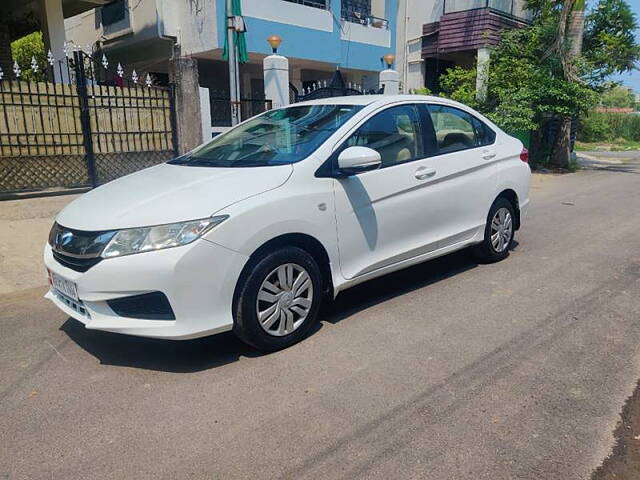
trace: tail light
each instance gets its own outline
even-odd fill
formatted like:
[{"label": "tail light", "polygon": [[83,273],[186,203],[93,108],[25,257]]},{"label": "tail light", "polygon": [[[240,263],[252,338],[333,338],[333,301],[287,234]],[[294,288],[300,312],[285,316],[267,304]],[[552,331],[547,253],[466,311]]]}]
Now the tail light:
[{"label": "tail light", "polygon": [[529,153],[528,149],[523,147],[523,148],[520,154],[520,160],[526,163],[530,162],[529,161]]}]

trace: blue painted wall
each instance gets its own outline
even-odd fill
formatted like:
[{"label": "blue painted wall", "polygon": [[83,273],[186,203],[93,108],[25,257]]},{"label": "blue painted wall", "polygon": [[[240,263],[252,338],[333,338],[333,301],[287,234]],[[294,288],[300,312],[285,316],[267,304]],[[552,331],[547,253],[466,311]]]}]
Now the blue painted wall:
[{"label": "blue painted wall", "polygon": [[[284,40],[278,52],[287,57],[313,60],[338,65],[343,68],[349,68],[373,71],[379,71],[383,69],[381,57],[388,53],[395,53],[395,41],[397,0],[386,0],[385,11],[391,34],[391,43],[390,48],[343,40],[340,37],[341,27],[340,22],[341,0],[331,0],[331,10],[334,15],[334,25],[333,32],[325,32],[249,17],[244,17],[247,28],[246,39],[250,57],[252,53],[270,54],[271,50],[265,38],[273,34],[279,34]],[[221,49],[224,44],[225,27],[224,23],[225,0],[216,0],[218,16],[218,41]]]}]

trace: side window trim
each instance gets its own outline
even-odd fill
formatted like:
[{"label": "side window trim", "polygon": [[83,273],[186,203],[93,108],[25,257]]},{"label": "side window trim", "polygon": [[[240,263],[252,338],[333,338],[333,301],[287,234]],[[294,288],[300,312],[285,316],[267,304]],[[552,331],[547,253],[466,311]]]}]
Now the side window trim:
[{"label": "side window trim", "polygon": [[[423,136],[423,144],[424,156],[406,162],[398,163],[384,168],[390,168],[394,166],[421,160],[451,153],[455,153],[481,147],[478,145],[462,150],[451,152],[440,153],[435,134],[435,128],[431,119],[430,110],[430,105],[439,105],[457,109],[462,111],[475,118],[483,124],[495,135],[492,143],[484,146],[492,145],[496,144],[497,132],[492,128],[473,114],[444,103],[431,102],[427,101],[417,101],[413,102],[405,101],[401,102],[385,105],[374,111],[367,117],[363,119],[348,132],[335,141],[332,151],[326,159],[315,172],[315,176],[321,178],[334,176],[336,172],[337,162],[337,158],[339,154],[343,149],[347,140],[363,125],[374,116],[390,108],[405,105],[411,105],[416,109],[423,131],[430,126],[432,130],[433,138],[435,142],[433,153],[427,153],[425,149],[427,137]],[[426,112],[426,121],[429,126],[425,125],[425,119],[421,116]]]},{"label": "side window trim", "polygon": [[[433,157],[439,155],[439,149],[435,129],[431,115],[430,116],[429,104],[425,102],[419,102],[417,106],[420,116],[422,128],[423,145],[424,155],[425,153],[424,159]],[[425,148],[429,144],[429,151]]]}]

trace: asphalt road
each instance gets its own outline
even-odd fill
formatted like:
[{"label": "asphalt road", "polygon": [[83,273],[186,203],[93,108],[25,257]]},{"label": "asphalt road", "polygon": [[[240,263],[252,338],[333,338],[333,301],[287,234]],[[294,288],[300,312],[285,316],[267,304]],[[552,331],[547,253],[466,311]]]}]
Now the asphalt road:
[{"label": "asphalt road", "polygon": [[325,311],[319,328],[305,341],[285,351],[263,356],[244,346],[230,334],[182,343],[161,342],[88,331],[42,299],[42,287],[0,296],[0,478],[285,478],[570,479],[587,478],[610,452],[620,410],[640,375],[640,166],[627,164],[561,176],[543,176],[532,191],[532,207],[510,258],[496,265],[477,265],[465,251],[360,286],[340,296],[335,305]]}]

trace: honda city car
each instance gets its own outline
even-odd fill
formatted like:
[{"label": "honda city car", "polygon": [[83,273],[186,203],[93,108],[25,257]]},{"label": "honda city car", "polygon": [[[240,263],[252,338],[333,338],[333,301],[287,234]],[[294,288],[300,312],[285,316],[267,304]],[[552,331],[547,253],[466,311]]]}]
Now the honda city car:
[{"label": "honda city car", "polygon": [[487,263],[505,259],[527,210],[530,172],[527,152],[520,141],[510,136],[479,113],[459,103],[438,97],[410,95],[359,95],[302,102],[267,112],[248,120],[178,158],[112,181],[81,196],[58,213],[43,254],[51,288],[45,296],[67,314],[91,329],[165,339],[190,339],[232,330],[244,341],[262,350],[279,350],[301,340],[317,320],[320,304],[348,288],[368,280],[469,246]]}]

